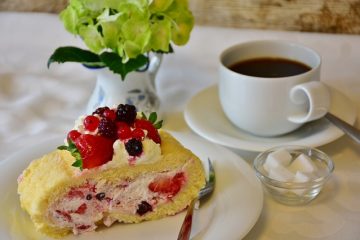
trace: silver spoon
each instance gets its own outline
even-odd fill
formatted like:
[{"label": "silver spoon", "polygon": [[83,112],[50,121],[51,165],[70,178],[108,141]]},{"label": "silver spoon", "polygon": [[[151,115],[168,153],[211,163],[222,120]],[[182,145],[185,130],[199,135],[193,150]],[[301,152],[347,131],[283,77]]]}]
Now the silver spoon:
[{"label": "silver spoon", "polygon": [[360,144],[360,130],[354,127],[346,122],[342,120],[330,113],[325,114],[325,118],[340,129],[356,142],[359,144]]}]

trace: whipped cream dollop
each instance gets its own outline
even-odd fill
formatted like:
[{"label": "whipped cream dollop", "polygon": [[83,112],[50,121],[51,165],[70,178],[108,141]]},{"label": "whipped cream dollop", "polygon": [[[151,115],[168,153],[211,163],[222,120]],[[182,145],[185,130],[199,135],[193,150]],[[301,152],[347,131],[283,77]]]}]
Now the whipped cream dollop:
[{"label": "whipped cream dollop", "polygon": [[160,144],[155,143],[154,141],[148,138],[144,138],[142,142],[143,146],[143,151],[140,156],[130,156],[127,151],[125,147],[125,142],[120,140],[116,140],[113,145],[114,150],[114,154],[112,160],[102,166],[104,169],[110,168],[117,167],[124,164],[136,165],[137,164],[148,164],[153,163],[161,159],[161,151]]}]

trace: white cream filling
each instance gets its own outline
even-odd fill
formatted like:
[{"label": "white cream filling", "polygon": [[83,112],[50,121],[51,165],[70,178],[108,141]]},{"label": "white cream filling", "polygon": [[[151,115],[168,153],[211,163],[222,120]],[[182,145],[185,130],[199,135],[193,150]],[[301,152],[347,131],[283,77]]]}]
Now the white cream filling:
[{"label": "white cream filling", "polygon": [[105,164],[101,166],[102,169],[106,169],[115,168],[125,164],[148,164],[153,163],[161,159],[161,150],[160,145],[151,140],[152,139],[145,138],[142,142],[143,147],[143,151],[140,156],[134,157],[129,155],[125,147],[124,141],[116,140],[113,145],[114,153],[112,160]]},{"label": "white cream filling", "polygon": [[[156,208],[159,204],[163,204],[173,197],[168,194],[155,192],[151,191],[148,186],[159,177],[168,177],[170,180],[176,173],[184,171],[180,169],[167,172],[145,174],[130,182],[125,181],[114,184],[106,183],[104,180],[97,183],[91,183],[90,186],[95,186],[95,188],[89,187],[80,187],[75,190],[83,193],[74,197],[69,197],[67,193],[58,200],[51,204],[47,214],[53,224],[58,227],[65,228],[72,228],[75,235],[83,232],[92,231],[96,228],[95,222],[102,220],[106,226],[110,226],[115,220],[107,213],[119,213],[123,214],[136,215],[140,203],[145,201],[152,206],[152,209]],[[84,204],[86,204],[86,210],[80,213],[75,212]],[[106,196],[101,200],[97,199],[96,195],[103,192]],[[91,200],[85,197],[91,194]],[[96,189],[94,193],[92,189]],[[83,229],[84,225],[87,228]],[[186,175],[185,180],[186,183]]]}]

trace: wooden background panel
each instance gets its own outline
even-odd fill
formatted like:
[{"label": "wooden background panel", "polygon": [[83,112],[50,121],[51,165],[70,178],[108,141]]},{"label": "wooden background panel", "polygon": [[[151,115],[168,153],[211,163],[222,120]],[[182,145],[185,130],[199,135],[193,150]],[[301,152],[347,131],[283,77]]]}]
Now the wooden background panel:
[{"label": "wooden background panel", "polygon": [[[188,0],[196,20],[196,24],[242,28],[252,28],[271,29],[301,31],[341,33],[360,34],[360,0]],[[59,12],[66,6],[67,0],[0,0],[0,11],[27,11],[50,12]]]},{"label": "wooden background panel", "polygon": [[43,12],[47,12],[56,13],[61,11],[66,5],[68,1],[69,0],[0,0],[0,11],[24,11]]},{"label": "wooden background panel", "polygon": [[190,5],[194,13],[197,24],[204,25],[212,25],[243,28],[254,28],[271,29],[320,32],[345,33],[360,34],[360,0],[190,0]]}]

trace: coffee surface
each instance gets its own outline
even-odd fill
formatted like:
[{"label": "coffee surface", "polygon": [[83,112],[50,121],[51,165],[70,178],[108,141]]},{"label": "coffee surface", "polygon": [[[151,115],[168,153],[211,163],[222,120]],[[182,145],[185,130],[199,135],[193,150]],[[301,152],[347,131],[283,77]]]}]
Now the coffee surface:
[{"label": "coffee surface", "polygon": [[232,70],[241,74],[250,76],[259,77],[269,78],[286,77],[301,74],[311,70],[309,66],[303,63],[296,61],[288,59],[282,58],[277,58],[265,57],[263,58],[256,58],[237,62],[229,67]]}]

